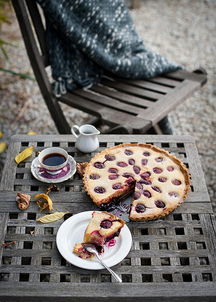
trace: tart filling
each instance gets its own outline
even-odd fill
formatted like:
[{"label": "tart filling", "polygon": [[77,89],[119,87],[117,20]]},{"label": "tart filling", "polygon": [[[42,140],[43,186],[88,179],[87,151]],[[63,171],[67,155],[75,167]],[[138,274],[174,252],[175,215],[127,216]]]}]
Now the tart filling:
[{"label": "tart filling", "polygon": [[188,171],[182,162],[174,156],[164,150],[149,144],[123,144],[111,148],[105,149],[94,157],[87,166],[85,170],[84,178],[83,178],[86,191],[90,196],[95,204],[102,208],[110,209],[110,205],[112,206],[127,195],[133,192],[132,199],[132,203],[130,215],[130,220],[143,220],[154,219],[168,214],[181,204],[185,199],[189,191],[190,185],[190,180]]},{"label": "tart filling", "polygon": [[85,244],[83,243],[76,243],[74,247],[73,252],[79,256],[80,258],[85,259],[92,258],[95,256],[91,253],[89,252],[85,249]]},{"label": "tart filling", "polygon": [[73,252],[77,254],[80,257],[84,259],[91,258],[94,256],[93,254],[88,252],[85,248],[89,244],[94,244],[97,250],[100,254],[104,252],[103,246],[108,242],[114,238],[119,236],[121,229],[124,225],[125,222],[123,220],[112,214],[107,212],[92,212],[92,218],[89,223],[86,229],[84,236],[84,243],[77,243],[74,247]]}]

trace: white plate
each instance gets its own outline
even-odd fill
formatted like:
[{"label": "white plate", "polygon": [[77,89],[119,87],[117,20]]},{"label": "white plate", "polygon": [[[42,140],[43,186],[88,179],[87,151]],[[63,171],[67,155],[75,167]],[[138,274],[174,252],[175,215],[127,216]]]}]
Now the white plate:
[{"label": "white plate", "polygon": [[67,180],[71,178],[75,174],[76,170],[76,162],[71,155],[68,159],[69,169],[70,169],[68,173],[62,177],[57,178],[53,179],[46,178],[44,177],[39,173],[40,165],[37,157],[32,161],[31,168],[31,172],[34,177],[38,180],[42,182],[49,183],[59,183]]},{"label": "white plate", "polygon": [[[105,269],[95,258],[91,260],[82,259],[73,253],[73,248],[75,244],[83,242],[84,234],[86,228],[92,216],[93,211],[86,211],[75,215],[67,219],[60,227],[57,234],[56,239],[58,249],[60,253],[66,260],[72,264],[81,268],[95,270]],[[130,231],[126,225],[122,229],[118,238],[115,238],[116,244],[112,247],[104,247],[104,252],[101,256],[105,263],[110,267],[115,265],[124,259],[130,251],[132,243],[132,237]]]}]

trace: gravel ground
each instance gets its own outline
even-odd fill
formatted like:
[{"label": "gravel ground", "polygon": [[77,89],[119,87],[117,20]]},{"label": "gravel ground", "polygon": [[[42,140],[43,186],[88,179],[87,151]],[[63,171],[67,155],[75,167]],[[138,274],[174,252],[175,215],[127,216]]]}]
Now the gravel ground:
[{"label": "gravel ground", "polygon": [[[175,134],[184,135],[191,135],[195,137],[205,175],[208,188],[215,212],[216,210],[216,158],[215,154],[216,146],[216,66],[215,58],[216,42],[216,0],[201,0],[197,1],[183,0],[143,0],[141,8],[131,12],[139,33],[149,48],[166,56],[169,60],[180,64],[189,70],[193,70],[201,66],[208,71],[208,83],[174,111],[170,115]],[[42,134],[49,133],[57,133],[56,129],[38,89],[36,82],[29,80],[24,80],[19,77],[0,72],[0,130],[4,132],[4,140],[9,140],[10,136],[17,133],[25,135],[30,129]],[[0,65],[18,72],[23,72],[31,75],[32,71],[28,60],[16,21],[12,15],[12,25],[2,27],[3,34],[7,40],[13,43],[15,47],[8,46],[7,49],[10,60],[4,62],[0,58]],[[71,125],[85,123],[89,118],[87,114],[64,106]],[[0,172],[4,163],[5,153],[0,155]]]}]

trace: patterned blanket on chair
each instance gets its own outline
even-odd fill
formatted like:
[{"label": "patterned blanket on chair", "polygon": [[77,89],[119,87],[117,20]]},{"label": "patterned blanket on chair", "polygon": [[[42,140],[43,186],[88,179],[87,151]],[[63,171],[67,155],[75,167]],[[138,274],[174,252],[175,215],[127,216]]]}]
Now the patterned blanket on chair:
[{"label": "patterned blanket on chair", "polygon": [[46,34],[47,44],[54,83],[54,93],[58,96],[79,87],[89,87],[100,80],[101,76],[107,71],[120,77],[135,79],[140,79],[149,78],[162,73],[176,70],[181,67],[170,63],[164,57],[147,49],[142,41],[137,34],[128,10],[123,0],[36,0],[41,6],[44,12],[46,23]]}]

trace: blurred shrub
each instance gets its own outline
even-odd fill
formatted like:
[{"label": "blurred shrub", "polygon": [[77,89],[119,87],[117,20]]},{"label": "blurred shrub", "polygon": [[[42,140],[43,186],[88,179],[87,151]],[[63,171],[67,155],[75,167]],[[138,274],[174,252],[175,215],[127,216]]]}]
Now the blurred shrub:
[{"label": "blurred shrub", "polygon": [[[9,24],[11,23],[9,19],[9,12],[10,4],[10,0],[0,0],[0,32],[1,34],[1,29],[3,24],[5,23]],[[8,56],[6,51],[4,47],[5,45],[9,44],[11,44],[0,38],[0,47],[1,53],[2,53],[4,57],[8,59]]]}]

